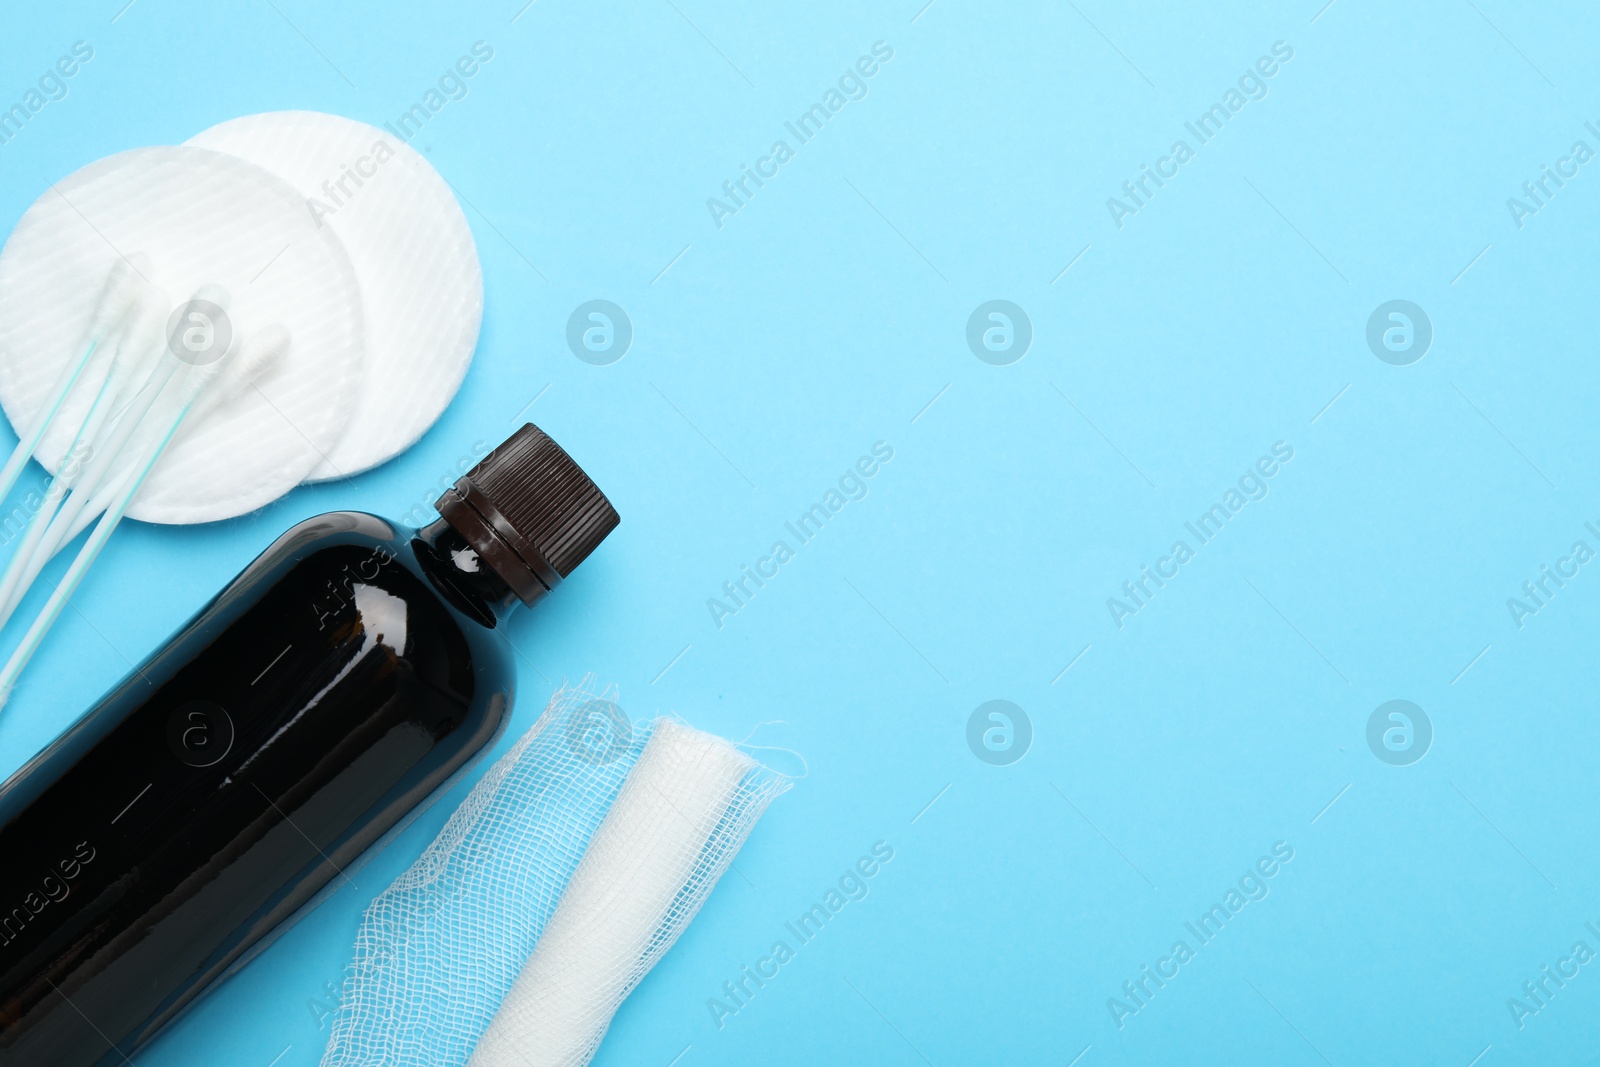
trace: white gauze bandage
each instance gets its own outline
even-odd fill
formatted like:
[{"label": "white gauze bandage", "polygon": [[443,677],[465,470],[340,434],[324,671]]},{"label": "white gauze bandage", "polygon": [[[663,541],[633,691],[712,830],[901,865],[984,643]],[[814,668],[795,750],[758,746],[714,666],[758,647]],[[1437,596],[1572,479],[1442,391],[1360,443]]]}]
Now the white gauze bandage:
[{"label": "white gauze bandage", "polygon": [[772,784],[751,760],[726,741],[663,718],[658,721],[648,744],[590,845],[539,943],[473,1054],[469,1067],[578,1067],[591,1061],[619,1005],[687,927],[771,796]]},{"label": "white gauze bandage", "polygon": [[588,1063],[622,1001],[674,942],[699,909],[768,804],[789,785],[724,741],[667,719],[632,725],[613,702],[564,689],[530,731],[487,773],[424,856],[368,909],[322,1067],[467,1067]]}]

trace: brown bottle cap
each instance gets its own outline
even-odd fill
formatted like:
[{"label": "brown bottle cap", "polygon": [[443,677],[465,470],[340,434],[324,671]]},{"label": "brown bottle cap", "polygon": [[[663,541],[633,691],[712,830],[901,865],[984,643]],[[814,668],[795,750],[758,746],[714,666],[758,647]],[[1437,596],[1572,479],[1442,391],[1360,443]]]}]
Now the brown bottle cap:
[{"label": "brown bottle cap", "polygon": [[532,603],[570,574],[619,523],[620,517],[597,486],[558,444],[529,422],[488,455],[435,503],[440,515],[456,529],[525,603]]}]

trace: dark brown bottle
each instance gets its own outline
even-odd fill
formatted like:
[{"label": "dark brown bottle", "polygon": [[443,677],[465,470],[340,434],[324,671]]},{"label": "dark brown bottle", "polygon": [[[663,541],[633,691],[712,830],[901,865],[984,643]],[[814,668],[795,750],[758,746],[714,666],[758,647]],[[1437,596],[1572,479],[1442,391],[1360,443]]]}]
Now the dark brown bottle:
[{"label": "dark brown bottle", "polygon": [[120,1062],[216,982],[238,968],[326,888],[335,888],[369,849],[433,796],[493,740],[509,718],[516,672],[499,626],[517,603],[532,603],[568,575],[619,522],[611,504],[562,449],[530,423],[488,456],[439,500],[440,520],[414,531],[364,513],[334,512],[304,521],[283,535],[177,633],[53,744],[0,787],[0,1065],[68,1067]]}]

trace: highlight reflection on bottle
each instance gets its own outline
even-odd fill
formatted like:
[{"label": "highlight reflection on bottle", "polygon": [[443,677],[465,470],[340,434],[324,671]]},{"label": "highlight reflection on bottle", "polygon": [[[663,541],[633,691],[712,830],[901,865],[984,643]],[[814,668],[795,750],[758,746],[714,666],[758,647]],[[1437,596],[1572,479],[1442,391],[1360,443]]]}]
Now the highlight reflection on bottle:
[{"label": "highlight reflection on bottle", "polygon": [[530,423],[439,498],[440,519],[417,531],[363,513],[337,512],[309,518],[284,534],[171,639],[0,790],[0,1065],[120,1063],[216,982],[239,967],[320,894],[345,886],[365,853],[438,792],[493,740],[509,716],[516,672],[498,628],[518,604],[536,601],[569,574],[619,522],[607,499],[559,447]]}]

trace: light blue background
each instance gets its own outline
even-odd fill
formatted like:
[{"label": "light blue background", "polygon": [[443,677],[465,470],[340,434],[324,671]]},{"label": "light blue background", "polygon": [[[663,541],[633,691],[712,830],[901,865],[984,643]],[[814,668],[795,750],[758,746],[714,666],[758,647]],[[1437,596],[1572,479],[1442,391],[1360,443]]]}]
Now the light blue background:
[{"label": "light blue background", "polygon": [[[11,6],[0,45],[6,104],[79,39],[96,57],[0,154],[0,224],[8,229],[49,182],[116,150],[181,142],[212,123],[255,111],[312,107],[381,124],[405,111],[478,39],[496,55],[414,142],[466,198],[485,267],[488,315],[476,364],[446,417],[406,456],[349,484],[300,489],[261,513],[210,527],[121,531],[0,718],[0,772],[20,766],[294,520],[336,507],[399,515],[428,500],[475,440],[499,441],[525,410],[594,473],[624,524],[559,595],[515,620],[526,726],[554,682],[595,673],[636,717],[668,710],[710,729],[803,752],[810,775],[774,805],[699,918],[619,1013],[596,1063],[1458,1064],[1584,1063],[1599,1056],[1600,963],[1589,964],[1519,1030],[1505,1003],[1600,922],[1594,633],[1600,625],[1600,564],[1590,564],[1519,630],[1505,603],[1600,520],[1594,345],[1599,160],[1517,228],[1505,203],[1600,121],[1593,9],[1495,0],[1123,6],[1105,0],[761,5],[686,0],[325,6],[298,0],[110,3]],[[145,1065],[312,1065],[362,907],[426,846],[465,783],[269,952],[135,1058]],[[879,439],[895,457],[745,608],[717,629],[705,605]],[[1105,604],[1279,440],[1295,458],[1121,630]],[[880,39],[895,58],[735,216],[716,227],[705,204]],[[721,1030],[706,1005],[880,839],[896,857]],[[1282,840],[1295,858],[1121,1030],[1106,1007],[1255,861]],[[964,342],[970,311],[997,297],[1023,306],[1036,331],[1030,352],[1010,367],[981,363]],[[592,297],[626,308],[636,339],[620,363],[592,367],[566,349],[566,317]],[[966,747],[968,714],[995,697],[1025,708],[1036,736],[1020,763],[991,767]],[[1424,307],[1436,336],[1420,363],[1391,367],[1366,347],[1367,316],[1395,297]],[[1366,747],[1367,716],[1395,697],[1424,707],[1436,736],[1420,763],[1391,767]],[[1279,40],[1295,55],[1208,145],[1183,130]],[[1119,230],[1105,201],[1182,136],[1197,155]]]}]

